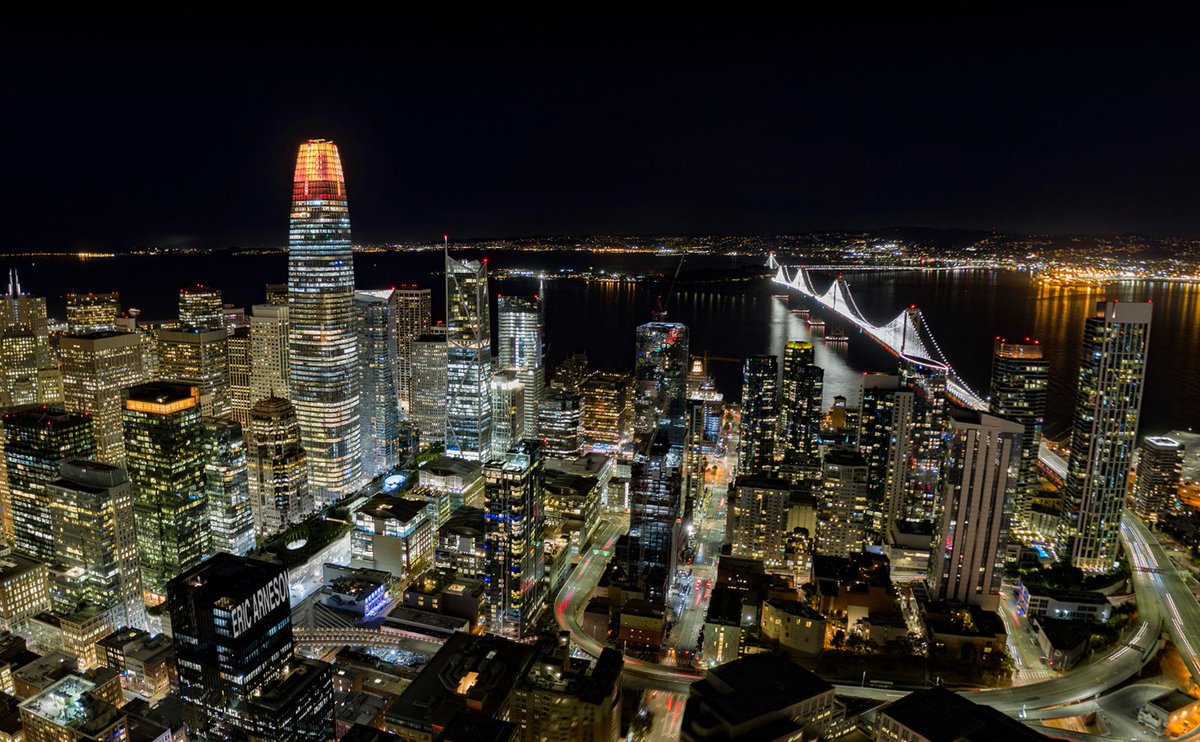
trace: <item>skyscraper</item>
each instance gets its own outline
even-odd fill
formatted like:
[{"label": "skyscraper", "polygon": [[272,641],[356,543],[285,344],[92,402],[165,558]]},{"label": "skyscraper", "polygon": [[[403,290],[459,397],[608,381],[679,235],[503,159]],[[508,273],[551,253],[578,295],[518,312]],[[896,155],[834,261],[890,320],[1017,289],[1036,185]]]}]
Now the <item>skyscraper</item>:
[{"label": "skyscraper", "polygon": [[447,308],[446,313],[447,382],[445,447],[449,455],[477,461],[485,461],[492,455],[492,426],[490,394],[491,362],[490,313],[486,262],[458,260],[445,256]]},{"label": "skyscraper", "polygon": [[506,451],[526,436],[524,425],[525,417],[525,388],[517,376],[517,372],[512,370],[500,370],[493,375],[491,383],[491,393],[493,428],[493,446],[498,451]]},{"label": "skyscraper", "polygon": [[900,381],[913,393],[913,411],[911,433],[911,446],[903,481],[901,498],[895,510],[898,518],[914,523],[932,523],[935,519],[941,479],[941,471],[946,455],[946,392],[949,367],[936,361],[901,354],[899,368]]},{"label": "skyscraper", "polygon": [[138,550],[144,590],[156,599],[162,597],[170,579],[200,563],[210,553],[211,543],[204,461],[204,431],[201,419],[200,392],[196,387],[160,382],[135,386],[126,391],[123,415],[129,477],[134,487],[134,509],[138,532]]},{"label": "skyscraper", "polygon": [[644,594],[651,605],[660,608],[664,607],[669,582],[675,570],[678,554],[677,542],[680,537],[682,510],[681,481],[681,451],[671,445],[666,430],[652,438],[651,444],[636,454],[631,468],[630,525],[626,571],[630,579]]},{"label": "skyscraper", "polygon": [[233,420],[210,419],[204,422],[204,465],[210,529],[212,536],[212,551],[221,551],[244,556],[255,547],[254,517],[249,492],[246,449],[241,426]]},{"label": "skyscraper", "polygon": [[403,285],[395,290],[397,305],[397,314],[398,358],[396,387],[402,409],[406,415],[410,413],[413,389],[412,380],[412,344],[418,337],[428,332],[431,322],[431,289],[407,285]]},{"label": "skyscraper", "polygon": [[207,331],[225,328],[222,297],[220,290],[197,284],[191,287],[181,289],[179,293],[179,320],[182,327]]},{"label": "skyscraper", "polygon": [[247,467],[255,533],[259,539],[265,539],[285,528],[300,521],[314,510],[315,503],[309,487],[307,457],[301,445],[300,432],[294,408],[287,400],[280,397],[270,397],[254,403],[251,413],[251,422],[247,432]]},{"label": "skyscraper", "polygon": [[53,562],[55,550],[50,501],[46,485],[59,478],[59,462],[72,458],[89,458],[95,450],[90,418],[41,407],[7,413],[3,416],[4,452],[9,491],[8,502],[3,503],[7,521],[11,516],[11,540],[16,551],[44,562]]},{"label": "skyscraper", "polygon": [[611,450],[628,442],[631,432],[632,403],[630,397],[630,379],[627,374],[608,372],[597,372],[588,378],[583,387],[583,425],[584,445],[593,450]]},{"label": "skyscraper", "polygon": [[67,293],[67,332],[76,335],[80,335],[98,332],[110,332],[116,330],[116,321],[120,313],[120,300],[117,292],[93,293]]},{"label": "skyscraper", "polygon": [[867,483],[869,527],[887,536],[902,507],[905,481],[912,443],[912,431],[914,408],[914,392],[902,384],[899,376],[894,374],[871,373],[863,375],[861,383],[859,426],[858,436],[859,450],[867,464],[868,478]]},{"label": "skyscraper", "polygon": [[229,383],[228,333],[223,327],[211,329],[197,327],[175,330],[161,328],[158,332],[158,376],[165,381],[194,386],[199,389],[202,412],[205,417],[222,417],[231,416],[233,411]]},{"label": "skyscraper", "polygon": [[272,397],[290,398],[290,362],[288,321],[289,313],[287,304],[260,304],[253,306],[250,321],[250,343],[252,360],[250,382],[250,404]]},{"label": "skyscraper", "polygon": [[635,433],[638,437],[654,434],[662,424],[672,445],[682,446],[684,437],[684,407],[689,354],[688,343],[688,328],[682,324],[655,321],[638,326],[636,331],[635,386],[634,401]]},{"label": "skyscraper", "polygon": [[1082,359],[1071,437],[1071,448],[1063,497],[1065,541],[1069,542],[1074,566],[1089,572],[1109,572],[1115,567],[1121,512],[1124,504],[1142,399],[1153,305],[1103,301],[1085,323]]},{"label": "skyscraper", "polygon": [[448,387],[447,373],[448,365],[446,336],[444,331],[440,333],[432,332],[419,336],[412,344],[412,402],[410,410],[410,421],[416,426],[421,449],[445,440],[447,407],[446,403]]},{"label": "skyscraper", "polygon": [[364,475],[371,476],[392,470],[401,462],[400,406],[395,384],[399,373],[397,298],[395,290],[355,291],[356,325],[360,374],[360,416]]},{"label": "skyscraper", "polygon": [[0,297],[0,409],[33,404],[49,404],[62,401],[62,383],[60,374],[54,362],[49,340],[45,298],[25,295],[14,270],[10,271],[8,293]]},{"label": "skyscraper", "polygon": [[935,599],[977,605],[994,610],[1004,574],[1005,555],[1016,487],[1018,483],[1021,461],[1020,452],[1023,430],[1021,424],[979,412],[952,407],[949,411],[949,450],[945,468],[940,520],[930,562],[929,585]]},{"label": "skyscraper", "polygon": [[46,486],[51,506],[52,531],[55,545],[54,561],[69,570],[77,569],[82,572],[77,599],[80,604],[87,603],[113,611],[112,620],[115,625],[143,628],[147,623],[137,550],[136,526],[131,485],[124,469],[103,463],[79,459],[68,459],[60,465],[61,476]]},{"label": "skyscraper", "polygon": [[834,449],[823,455],[822,477],[815,538],[816,550],[819,554],[847,557],[854,553],[860,553],[866,540],[868,493],[868,468],[866,460],[859,453],[843,449]]},{"label": "skyscraper", "polygon": [[491,460],[484,466],[485,530],[484,536],[487,559],[485,566],[485,592],[489,603],[492,632],[518,636],[528,634],[545,603],[544,583],[545,571],[544,539],[545,525],[543,478],[544,463],[540,442],[526,439],[518,443],[506,453]]},{"label": "skyscraper", "polygon": [[760,355],[746,358],[743,367],[742,405],[738,467],[738,475],[769,475],[775,470],[775,440],[778,424],[777,372],[777,357],[770,355]]},{"label": "skyscraper", "polygon": [[823,370],[814,363],[815,358],[812,344],[804,341],[790,341],[785,346],[780,390],[779,421],[780,440],[778,445],[784,462],[791,465],[815,462],[818,454],[823,400]]},{"label": "skyscraper", "polygon": [[544,451],[546,455],[561,458],[572,458],[580,454],[582,441],[582,398],[580,394],[566,391],[555,391],[545,396],[538,406],[538,435],[544,442]]},{"label": "skyscraper", "polygon": [[59,342],[65,407],[67,411],[92,417],[95,442],[95,459],[117,466],[125,466],[124,438],[121,417],[123,389],[144,382],[145,376],[139,332],[100,331],[81,335],[64,335]]},{"label": "skyscraper", "polygon": [[1045,416],[1048,382],[1048,366],[1039,343],[1010,343],[997,338],[993,355],[989,407],[991,414],[1019,423],[1024,429],[1020,450],[1021,459],[1020,474],[1015,487],[1014,517],[1022,522],[1027,522],[1033,497],[1039,492],[1038,458]]},{"label": "skyscraper", "polygon": [[205,739],[247,739],[325,740],[334,738],[332,672],[328,664],[295,656],[287,569],[272,562],[220,553],[169,582],[168,605],[175,642],[179,692],[185,706],[185,721]]},{"label": "skyscraper", "polygon": [[248,424],[250,407],[253,402],[251,398],[251,379],[255,360],[252,354],[252,347],[249,327],[237,327],[230,333],[227,343],[229,359],[229,377],[228,381],[230,401],[233,419],[240,425],[244,426]]},{"label": "skyscraper", "polygon": [[1148,523],[1160,525],[1176,515],[1179,507],[1179,490],[1185,451],[1183,445],[1169,437],[1148,436],[1142,440],[1137,468],[1133,501],[1134,511]]},{"label": "skyscraper", "polygon": [[361,432],[359,416],[359,375],[353,306],[354,276],[346,188],[338,150],[334,142],[318,139],[301,144],[295,169],[289,235],[288,285],[291,398],[298,417],[304,449],[308,455],[313,492],[322,504],[355,492],[361,481]]},{"label": "skyscraper", "polygon": [[544,327],[544,310],[540,297],[535,296],[500,296],[497,301],[498,325],[498,364],[500,368],[515,371],[525,390],[525,401],[523,411],[525,429],[532,432],[536,427],[538,404],[544,395],[545,381],[544,348],[545,344]]}]

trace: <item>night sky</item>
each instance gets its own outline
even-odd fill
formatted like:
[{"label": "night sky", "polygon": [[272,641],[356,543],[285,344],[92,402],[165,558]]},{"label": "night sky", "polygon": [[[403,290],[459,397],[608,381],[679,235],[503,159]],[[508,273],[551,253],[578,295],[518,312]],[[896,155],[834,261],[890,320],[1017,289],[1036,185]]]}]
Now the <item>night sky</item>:
[{"label": "night sky", "polygon": [[292,161],[299,141],[316,136],[337,140],[345,163],[356,242],[403,241],[576,233],[768,233],[912,225],[1034,231],[1200,236],[1200,48],[1184,23],[1108,17],[974,18],[947,23],[931,16],[787,21],[751,25],[698,21],[664,24],[600,21],[553,26],[401,21],[324,25],[314,17],[306,23],[261,24],[230,34],[234,21],[219,25],[173,23],[159,27],[10,23],[0,33],[3,87],[4,176],[0,204],[0,250],[86,247],[276,245],[284,243]]}]

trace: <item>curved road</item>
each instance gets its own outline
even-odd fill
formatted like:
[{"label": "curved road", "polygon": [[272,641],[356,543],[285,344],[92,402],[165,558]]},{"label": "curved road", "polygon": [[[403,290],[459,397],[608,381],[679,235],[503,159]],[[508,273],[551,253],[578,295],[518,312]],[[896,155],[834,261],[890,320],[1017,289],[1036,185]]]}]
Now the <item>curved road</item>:
[{"label": "curved road", "polygon": [[[1139,606],[1138,617],[1117,644],[1085,666],[1058,677],[1018,687],[963,692],[969,698],[1015,716],[1027,711],[1075,703],[1094,697],[1135,675],[1155,652],[1163,623],[1164,603],[1167,626],[1194,675],[1200,676],[1200,666],[1186,627],[1200,628],[1200,607],[1186,588],[1161,548],[1137,518],[1127,513],[1122,521],[1122,538],[1131,560],[1134,586]],[[597,657],[605,645],[583,632],[578,619],[600,579],[624,526],[610,518],[599,527],[591,549],[582,559],[556,598],[555,615],[560,628],[569,632],[574,642],[584,651]],[[684,693],[701,674],[626,657],[625,674],[647,686]],[[852,686],[837,686],[837,691],[845,695],[887,700],[905,695],[906,691],[890,691]]]}]

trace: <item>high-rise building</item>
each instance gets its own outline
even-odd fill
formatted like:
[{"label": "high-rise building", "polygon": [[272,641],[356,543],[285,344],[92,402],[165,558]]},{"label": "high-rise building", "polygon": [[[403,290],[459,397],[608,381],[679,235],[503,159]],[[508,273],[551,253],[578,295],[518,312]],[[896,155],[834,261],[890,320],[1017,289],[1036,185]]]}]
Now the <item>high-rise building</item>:
[{"label": "high-rise building", "polygon": [[[51,598],[49,588],[48,571],[45,563],[4,549],[0,554],[0,631],[27,633],[29,619],[51,608]],[[5,677],[5,685],[11,682]]]},{"label": "high-rise building", "polygon": [[229,348],[227,331],[222,327],[208,329],[198,328],[159,329],[157,333],[158,343],[158,375],[161,380],[197,387],[200,391],[200,400],[203,416],[208,417],[231,417],[233,410],[230,395]]},{"label": "high-rise building", "polygon": [[630,390],[630,377],[626,374],[611,372],[598,372],[589,376],[583,387],[583,429],[584,445],[590,450],[608,451],[620,447],[629,441],[631,434],[632,404]]},{"label": "high-rise building", "polygon": [[396,386],[399,369],[397,299],[395,289],[361,290],[355,292],[356,325],[360,374],[360,415],[364,475],[371,476],[390,471],[401,462],[402,451],[400,409]]},{"label": "high-rise building", "polygon": [[70,412],[92,418],[96,460],[124,467],[125,457],[123,428],[121,424],[122,390],[146,381],[139,333],[129,332],[99,331],[81,335],[65,335],[59,339],[65,409]]},{"label": "high-rise building", "polygon": [[500,368],[515,371],[525,389],[524,429],[532,432],[536,427],[539,401],[544,397],[545,377],[544,348],[545,344],[543,303],[537,295],[529,296],[500,296],[497,301],[498,327],[497,363]]},{"label": "high-rise building", "polygon": [[821,487],[815,540],[816,552],[825,555],[847,557],[855,553],[860,553],[866,540],[868,494],[868,467],[865,458],[857,452],[843,449],[833,449],[823,455]]},{"label": "high-rise building", "polygon": [[493,426],[493,445],[497,451],[506,451],[526,436],[524,425],[525,419],[525,388],[514,370],[499,370],[493,375],[491,383],[491,395]]},{"label": "high-rise building", "polygon": [[280,397],[270,397],[259,401],[252,408],[250,426],[247,431],[247,468],[255,534],[260,539],[265,539],[291,525],[299,522],[314,510],[315,502],[309,487],[307,457],[301,443],[299,426],[294,409],[288,400]]},{"label": "high-rise building", "polygon": [[883,535],[888,534],[902,504],[905,481],[912,442],[912,432],[915,392],[902,384],[899,376],[894,374],[870,373],[863,375],[861,382],[858,447],[867,464],[868,474],[867,486],[869,527]]},{"label": "high-rise building", "polygon": [[946,390],[949,368],[939,362],[901,354],[899,367],[901,382],[913,392],[913,410],[909,456],[900,489],[902,493],[895,509],[898,518],[913,523],[931,523],[935,520],[940,491],[941,471],[946,455]]},{"label": "high-rise building", "polygon": [[664,607],[668,583],[677,563],[682,513],[680,466],[680,450],[671,446],[668,434],[664,431],[654,437],[650,445],[636,454],[631,469],[630,502],[630,528],[628,542],[627,573],[631,581],[643,591],[649,604],[659,608]]},{"label": "high-rise building", "polygon": [[1179,508],[1179,494],[1185,450],[1182,444],[1170,437],[1148,436],[1142,440],[1136,474],[1133,501],[1133,510],[1150,524],[1160,525],[1177,515]]},{"label": "high-rise building", "polygon": [[1028,522],[1032,501],[1039,491],[1038,458],[1046,410],[1048,383],[1048,363],[1038,342],[1010,343],[998,338],[995,343],[992,366],[989,407],[991,414],[1019,423],[1024,429],[1020,450],[1021,458],[1020,476],[1015,488],[1014,518],[1024,523]]},{"label": "high-rise building", "polygon": [[212,551],[221,551],[244,556],[255,547],[254,515],[249,491],[246,450],[242,427],[233,420],[212,419],[204,422],[204,464],[208,506],[208,513],[212,542]]},{"label": "high-rise building", "polygon": [[605,648],[598,659],[571,657],[571,643],[568,634],[557,637],[544,637],[537,645],[538,653],[526,672],[515,683],[509,703],[508,717],[521,728],[517,739],[524,741],[587,739],[597,742],[614,742],[620,738],[622,697],[620,675],[623,664],[622,654],[613,648]]},{"label": "high-rise building", "polygon": [[249,327],[242,326],[231,331],[227,341],[229,361],[229,375],[228,386],[233,419],[240,425],[244,426],[248,425],[250,407],[254,401],[251,397],[251,380],[254,361]]},{"label": "high-rise building", "polygon": [[544,442],[544,451],[546,455],[562,458],[572,458],[580,454],[582,441],[582,397],[578,392],[555,391],[546,395],[538,405],[538,435]]},{"label": "high-rise building", "polygon": [[309,458],[310,486],[322,505],[352,493],[360,486],[362,457],[359,412],[360,383],[354,322],[354,274],[346,187],[337,145],[327,140],[311,140],[301,145],[295,169],[289,236],[289,260],[288,264],[290,397],[299,421],[303,446]]},{"label": "high-rise building", "polygon": [[270,305],[285,306],[289,306],[289,291],[287,283],[269,283],[265,285],[265,302]]},{"label": "high-rise building", "polygon": [[1071,437],[1071,448],[1063,496],[1063,526],[1074,566],[1089,572],[1110,572],[1116,564],[1121,510],[1124,506],[1143,393],[1152,313],[1152,304],[1099,302],[1095,314],[1085,321],[1082,360]]},{"label": "high-rise building", "polygon": [[431,290],[413,285],[403,285],[395,290],[396,301],[398,362],[397,367],[396,388],[402,410],[406,415],[410,414],[413,388],[412,381],[412,344],[419,337],[429,331],[431,320]]},{"label": "high-rise building", "polygon": [[295,656],[287,569],[283,566],[262,560],[219,553],[169,582],[168,605],[175,642],[179,695],[184,703],[187,724],[205,739],[244,739],[328,740],[334,737],[331,666]]},{"label": "high-rise building", "polygon": [[540,442],[527,439],[518,443],[506,453],[489,461],[484,467],[485,531],[484,535],[487,560],[485,567],[485,590],[490,612],[490,627],[493,632],[519,636],[529,633],[545,604],[545,566],[544,543],[545,520],[543,482],[544,460]]},{"label": "high-rise building", "polygon": [[421,448],[444,441],[446,426],[448,379],[447,381],[448,359],[446,335],[442,333],[425,333],[412,342],[412,367],[410,420],[416,427]]},{"label": "high-rise building", "polygon": [[660,426],[665,426],[669,441],[674,445],[682,446],[684,435],[684,405],[689,354],[688,343],[688,328],[681,324],[654,321],[637,327],[634,389],[635,433],[640,437],[655,434]]},{"label": "high-rise building", "polygon": [[197,284],[179,291],[179,321],[182,328],[206,331],[225,329],[222,296],[220,290]]},{"label": "high-rise building", "polygon": [[111,620],[118,626],[145,627],[146,616],[138,557],[132,486],[124,470],[105,463],[80,459],[68,459],[60,465],[61,476],[47,485],[55,547],[54,562],[66,569],[81,571],[78,594],[75,598],[79,605],[90,604],[112,611]]},{"label": "high-rise building", "polygon": [[211,542],[204,460],[204,429],[201,420],[200,392],[196,387],[160,382],[135,386],[126,391],[123,415],[129,477],[134,487],[134,510],[138,533],[138,550],[144,590],[155,600],[162,597],[170,579],[200,563],[210,553]]},{"label": "high-rise building", "polygon": [[445,259],[446,271],[446,316],[447,380],[445,449],[449,455],[485,462],[492,454],[492,424],[490,399],[491,351],[489,300],[486,262],[456,260],[447,255]]},{"label": "high-rise building", "polygon": [[120,301],[118,292],[96,293],[68,293],[66,309],[68,334],[81,335],[99,332],[113,332],[116,328],[116,321],[120,313]]},{"label": "high-rise building", "polygon": [[785,480],[771,477],[739,476],[730,492],[726,518],[727,522],[726,537],[730,543],[732,557],[760,560],[768,567],[779,568],[785,564],[785,546],[791,529],[787,527],[795,489]]},{"label": "high-rise building", "polygon": [[27,556],[46,562],[53,562],[55,547],[48,484],[59,478],[59,464],[66,459],[91,457],[95,449],[90,418],[40,406],[7,413],[3,415],[4,453],[9,491],[7,502],[3,503],[5,513],[11,517],[10,538],[15,550]]},{"label": "high-rise building", "polygon": [[818,455],[823,401],[823,369],[816,365],[812,343],[804,341],[789,341],[785,347],[780,388],[778,448],[784,462],[790,464],[815,461]]},{"label": "high-rise building", "polygon": [[260,400],[275,397],[290,398],[289,310],[287,304],[268,304],[253,305],[250,320],[251,373],[250,380],[250,406]]},{"label": "high-rise building", "polygon": [[573,352],[565,357],[555,368],[551,379],[547,386],[547,390],[571,393],[580,393],[590,373],[590,366],[586,352]]},{"label": "high-rise building", "polygon": [[777,357],[770,355],[759,355],[746,358],[743,367],[742,405],[738,465],[738,475],[770,475],[775,469],[775,440],[778,427],[778,413],[777,380],[778,374]]},{"label": "high-rise building", "polygon": [[15,271],[10,271],[8,293],[0,297],[0,409],[33,404],[50,404],[62,401],[62,381],[50,347],[45,298],[27,295],[23,292]]},{"label": "high-rise building", "polygon": [[934,598],[995,609],[1004,574],[1005,554],[1021,463],[1020,448],[1024,431],[1021,424],[983,413],[952,407],[949,411],[949,451],[945,469],[940,522],[930,562],[929,585]]}]

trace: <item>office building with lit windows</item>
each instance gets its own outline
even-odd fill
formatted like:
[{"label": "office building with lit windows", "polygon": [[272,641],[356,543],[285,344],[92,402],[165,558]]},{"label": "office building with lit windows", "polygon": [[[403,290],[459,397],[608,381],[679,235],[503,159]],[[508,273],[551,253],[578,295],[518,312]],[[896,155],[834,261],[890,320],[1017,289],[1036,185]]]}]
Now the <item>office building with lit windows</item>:
[{"label": "office building with lit windows", "polygon": [[250,350],[252,360],[250,375],[250,404],[272,397],[288,398],[290,394],[289,312],[287,304],[259,304],[253,306],[250,318]]},{"label": "office building with lit windows", "polygon": [[632,420],[631,380],[627,374],[608,372],[598,372],[588,377],[583,386],[583,429],[584,445],[590,450],[609,451],[624,445],[630,439]]},{"label": "office building with lit windows", "polygon": [[25,295],[15,271],[10,271],[7,295],[0,296],[0,409],[33,404],[50,404],[62,401],[62,381],[50,347],[45,298]]},{"label": "office building with lit windows", "polygon": [[225,328],[221,290],[197,284],[179,291],[179,323],[184,328],[209,331]]},{"label": "office building with lit windows", "polygon": [[47,610],[51,608],[48,573],[45,563],[5,550],[0,552],[0,632],[26,632],[28,619]]},{"label": "office building with lit windows", "polygon": [[1021,457],[1020,474],[1015,490],[1014,517],[1022,523],[1028,522],[1032,500],[1040,490],[1038,467],[1038,459],[1047,402],[1049,367],[1039,342],[1012,343],[997,338],[994,348],[991,375],[989,406],[991,414],[1019,423],[1024,429],[1020,452]]},{"label": "office building with lit windows", "polygon": [[871,529],[884,534],[889,533],[903,499],[903,493],[912,441],[912,430],[915,401],[915,393],[903,384],[897,374],[869,373],[863,375],[860,384],[860,405],[858,439],[858,449],[866,461],[868,469],[868,511]]},{"label": "office building with lit windows", "polygon": [[11,515],[11,542],[15,550],[27,556],[47,562],[54,561],[55,547],[48,484],[59,478],[59,464],[64,460],[74,458],[89,458],[95,453],[92,423],[89,418],[48,408],[38,407],[6,413],[3,417],[4,453],[8,484],[7,501],[3,503],[5,512]]},{"label": "office building with lit windows", "polygon": [[134,487],[134,509],[138,532],[138,549],[144,591],[157,598],[163,596],[168,580],[198,564],[211,552],[211,540],[205,472],[204,429],[201,417],[200,394],[196,387],[161,382],[138,385],[126,391],[123,415],[128,473]]},{"label": "office building with lit windows", "polygon": [[492,454],[492,419],[490,396],[490,384],[492,371],[489,299],[486,262],[456,260],[447,254],[445,258],[446,272],[446,317],[447,380],[445,450],[449,455],[477,461],[487,461]]},{"label": "office building with lit windows", "polygon": [[731,553],[733,557],[760,560],[770,568],[782,567],[785,562],[785,548],[790,531],[788,527],[789,515],[796,492],[794,487],[784,479],[772,477],[739,476],[730,491],[726,519],[727,540],[731,543]]},{"label": "office building with lit windows", "polygon": [[412,342],[412,379],[410,421],[417,429],[419,444],[422,449],[444,440],[446,428],[446,401],[448,386],[447,373],[448,365],[446,334],[430,332],[420,336]]},{"label": "office building with lit windows", "polygon": [[640,437],[656,434],[660,426],[664,427],[671,445],[682,446],[685,432],[684,418],[689,352],[688,328],[683,324],[655,321],[638,326],[636,330],[634,389],[634,416],[635,434]]},{"label": "office building with lit windows", "polygon": [[1063,492],[1063,542],[1069,545],[1073,565],[1088,572],[1109,572],[1115,568],[1119,539],[1120,517],[1125,501],[1143,395],[1153,306],[1149,304],[1104,301],[1097,304],[1095,313],[1085,320],[1082,359],[1072,427],[1068,469]]},{"label": "office building with lit windows", "polygon": [[294,656],[288,572],[283,566],[262,560],[219,553],[170,581],[167,590],[167,603],[175,640],[179,695],[185,706],[185,722],[208,739],[258,739],[323,740],[333,738],[333,696],[330,665]]},{"label": "office building with lit windows", "polygon": [[202,414],[206,417],[221,417],[232,416],[233,410],[229,382],[229,355],[228,332],[222,327],[208,329],[198,328],[160,329],[157,334],[158,342],[158,377],[164,381],[194,386],[199,389]]},{"label": "office building with lit windows", "polygon": [[630,524],[626,569],[629,580],[645,594],[647,603],[658,608],[664,607],[670,576],[674,574],[681,535],[682,497],[680,469],[682,452],[670,444],[668,432],[662,430],[646,448],[636,454],[631,469],[630,498]]},{"label": "office building with lit windows", "polygon": [[307,457],[301,443],[299,424],[290,401],[280,397],[271,397],[257,402],[251,410],[251,423],[246,435],[248,480],[255,534],[260,539],[264,539],[304,519],[315,509],[315,501],[309,486]]},{"label": "office building with lit windows", "polygon": [[544,552],[545,520],[543,479],[545,462],[540,441],[522,440],[504,454],[489,461],[484,467],[484,538],[487,557],[484,579],[490,614],[490,631],[518,636],[528,634],[545,603],[545,557]]},{"label": "office building with lit windows", "polygon": [[410,414],[412,402],[413,387],[412,376],[412,344],[418,337],[429,332],[431,321],[431,290],[413,285],[403,285],[394,289],[396,300],[397,348],[396,388],[402,410],[406,415]]},{"label": "office building with lit windows", "polygon": [[249,491],[247,457],[242,427],[233,420],[210,419],[204,422],[204,463],[209,519],[213,551],[222,551],[237,555],[246,554],[255,547],[254,515]]},{"label": "office building with lit windows", "polygon": [[[515,371],[518,379],[525,387],[525,403],[523,408],[524,430],[531,431],[535,430],[538,411],[538,405],[545,392],[544,325],[544,306],[539,296],[500,296],[497,301],[498,327],[497,346],[497,365],[502,369]],[[507,450],[497,447],[498,451]]]},{"label": "office building with lit windows", "polygon": [[137,537],[132,486],[124,469],[104,463],[79,459],[67,459],[60,465],[60,477],[47,485],[55,547],[54,563],[68,570],[78,570],[82,573],[76,584],[78,593],[72,597],[76,609],[88,604],[110,610],[110,621],[118,626],[145,627],[146,615],[137,549]]},{"label": "office building with lit windows", "polygon": [[318,501],[323,504],[355,492],[362,481],[361,426],[359,416],[360,381],[354,318],[354,274],[346,186],[337,145],[327,140],[310,140],[300,146],[294,175],[288,257],[290,398],[295,408],[310,469],[310,485]]},{"label": "office building with lit windows", "polygon": [[1160,525],[1177,515],[1180,509],[1179,491],[1185,452],[1184,446],[1172,438],[1160,436],[1148,436],[1141,441],[1133,498],[1133,510],[1142,518],[1150,524]]},{"label": "office building with lit windows", "polygon": [[950,407],[948,415],[949,444],[941,502],[941,515],[930,561],[929,586],[934,599],[981,606],[991,611],[996,607],[1001,584],[1021,463],[1020,452],[1024,430],[1019,423],[976,411]]},{"label": "office building with lit windows", "polygon": [[556,391],[546,395],[538,405],[538,423],[537,434],[544,442],[544,454],[560,458],[573,458],[581,452],[582,434],[583,399],[578,392]]},{"label": "office building with lit windows", "polygon": [[738,475],[770,475],[775,469],[776,436],[778,425],[778,406],[777,385],[778,371],[777,358],[771,354],[747,357],[743,367],[742,404],[738,467]]},{"label": "office building with lit windows", "polygon": [[250,329],[247,325],[233,329],[230,333],[227,341],[229,364],[228,379],[230,402],[233,420],[243,426],[248,425],[251,402],[251,379],[253,363]]},{"label": "office building with lit windows", "polygon": [[121,424],[122,390],[145,381],[141,344],[138,333],[115,332],[110,330],[78,335],[65,335],[58,340],[63,381],[64,407],[68,412],[92,418],[96,460],[123,467],[125,458],[123,430]]},{"label": "office building with lit windows", "polygon": [[81,335],[99,332],[113,332],[116,328],[116,321],[120,313],[120,301],[118,292],[89,293],[68,293],[66,306],[67,332],[74,335]]},{"label": "office building with lit windows", "polygon": [[354,300],[360,374],[360,417],[364,475],[370,477],[393,470],[401,461],[403,449],[399,401],[396,386],[399,368],[397,299],[395,289],[355,291]]},{"label": "office building with lit windows", "polygon": [[518,378],[516,370],[500,370],[494,373],[491,382],[491,395],[493,426],[493,446],[500,451],[506,451],[526,436],[525,427],[525,386]]},{"label": "office building with lit windows", "polygon": [[816,364],[812,343],[804,341],[790,341],[785,346],[780,387],[779,420],[779,438],[776,446],[784,462],[790,464],[812,463],[817,459],[823,406],[823,370]]},{"label": "office building with lit windows", "polygon": [[868,499],[867,495],[868,469],[866,460],[859,452],[842,449],[834,449],[825,453],[822,459],[822,474],[815,539],[816,552],[825,555],[844,557],[861,552],[866,539]]},{"label": "office building with lit windows", "polygon": [[[932,360],[901,354],[899,368],[901,383],[913,392],[913,412],[907,465],[898,475],[897,498],[891,506],[895,519],[915,524],[930,524],[935,520],[941,480],[941,469],[946,457],[946,390],[949,368],[944,364]],[[902,485],[898,478],[902,474]]]}]

